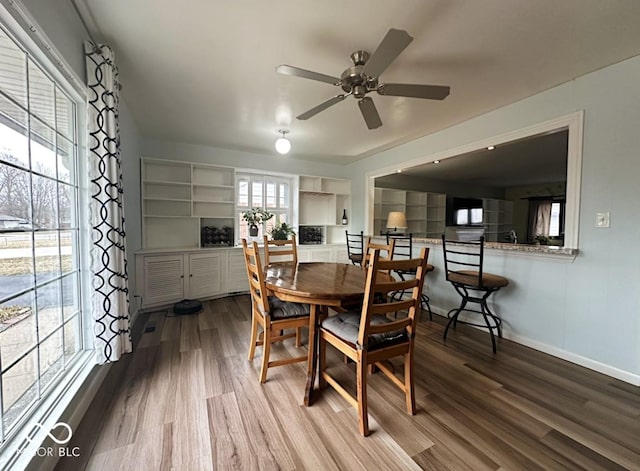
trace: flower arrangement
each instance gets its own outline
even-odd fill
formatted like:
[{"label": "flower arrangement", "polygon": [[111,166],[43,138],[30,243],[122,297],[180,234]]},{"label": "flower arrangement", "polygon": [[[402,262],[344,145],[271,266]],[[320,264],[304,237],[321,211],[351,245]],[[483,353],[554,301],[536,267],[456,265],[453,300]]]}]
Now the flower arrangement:
[{"label": "flower arrangement", "polygon": [[243,220],[247,222],[250,225],[258,225],[271,219],[275,215],[260,207],[256,207],[246,211],[243,214]]},{"label": "flower arrangement", "polygon": [[246,211],[243,214],[243,220],[247,222],[249,226],[249,233],[252,238],[258,235],[259,225],[267,221],[272,218],[274,214],[260,207],[256,207]]}]

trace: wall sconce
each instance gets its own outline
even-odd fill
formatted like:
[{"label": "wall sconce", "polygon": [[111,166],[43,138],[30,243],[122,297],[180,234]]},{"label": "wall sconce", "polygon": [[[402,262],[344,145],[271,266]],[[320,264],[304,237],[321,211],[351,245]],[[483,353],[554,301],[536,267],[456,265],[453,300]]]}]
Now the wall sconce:
[{"label": "wall sconce", "polygon": [[286,154],[290,151],[291,147],[291,142],[284,135],[290,131],[283,130],[279,130],[280,133],[282,133],[282,137],[278,138],[275,143],[275,147],[276,151],[280,154]]},{"label": "wall sconce", "polygon": [[405,213],[400,211],[392,211],[388,213],[387,225],[386,223],[387,230],[393,228],[393,232],[397,232],[398,229],[402,229],[402,233],[407,227],[407,222]]}]

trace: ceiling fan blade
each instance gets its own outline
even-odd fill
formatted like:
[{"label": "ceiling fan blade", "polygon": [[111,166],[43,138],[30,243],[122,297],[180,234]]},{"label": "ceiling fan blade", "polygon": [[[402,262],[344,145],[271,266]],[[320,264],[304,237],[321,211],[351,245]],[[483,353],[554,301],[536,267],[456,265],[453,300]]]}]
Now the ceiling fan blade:
[{"label": "ceiling fan blade", "polygon": [[338,78],[315,72],[287,65],[280,65],[276,67],[276,72],[284,75],[288,75],[293,76],[310,79],[327,83],[334,85],[338,85],[340,83],[340,79]]},{"label": "ceiling fan blade", "polygon": [[363,72],[370,77],[379,77],[382,73],[411,42],[414,39],[405,31],[391,28],[387,33],[375,51],[364,66]]},{"label": "ceiling fan blade", "polygon": [[363,117],[369,129],[375,129],[381,126],[382,124],[381,120],[374,103],[370,97],[366,97],[358,101],[358,104]]},{"label": "ceiling fan blade", "polygon": [[442,100],[448,96],[450,92],[450,86],[407,84],[392,84],[383,84],[379,85],[377,90],[380,95],[394,96],[418,98],[438,100]]},{"label": "ceiling fan blade", "polygon": [[296,117],[300,120],[305,120],[310,118],[331,106],[343,100],[348,95],[342,94],[334,97],[322,103],[302,114]]}]

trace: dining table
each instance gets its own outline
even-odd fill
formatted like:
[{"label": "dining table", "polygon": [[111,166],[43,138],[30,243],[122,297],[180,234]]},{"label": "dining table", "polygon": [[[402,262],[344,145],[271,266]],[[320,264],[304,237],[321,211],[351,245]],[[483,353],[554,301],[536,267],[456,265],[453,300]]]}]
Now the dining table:
[{"label": "dining table", "polygon": [[308,343],[308,355],[307,376],[304,399],[305,406],[311,405],[317,367],[318,343],[318,337],[317,333],[320,321],[328,314],[328,309],[341,310],[351,306],[360,304],[365,291],[367,270],[352,264],[321,262],[300,262],[296,266],[271,264],[265,268],[265,280],[266,286],[275,296],[284,301],[310,304],[310,317]]}]

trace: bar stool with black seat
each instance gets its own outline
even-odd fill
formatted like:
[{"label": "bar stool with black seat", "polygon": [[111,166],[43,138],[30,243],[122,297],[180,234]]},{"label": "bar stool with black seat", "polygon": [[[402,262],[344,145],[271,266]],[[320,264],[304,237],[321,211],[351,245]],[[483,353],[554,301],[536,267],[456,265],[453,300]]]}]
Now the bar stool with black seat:
[{"label": "bar stool with black seat", "polygon": [[359,234],[355,233],[350,234],[346,229],[346,238],[348,254],[349,259],[353,265],[362,265],[363,252],[364,246],[364,241],[363,230]]},{"label": "bar stool with black seat", "polygon": [[[484,236],[478,241],[460,241],[446,240],[443,234],[442,239],[446,280],[451,283],[462,299],[459,307],[453,309],[448,312],[449,320],[442,336],[445,341],[449,329],[453,324],[454,330],[458,322],[481,327],[487,327],[491,337],[493,353],[496,353],[496,343],[494,331],[498,332],[498,337],[502,339],[501,319],[489,309],[487,301],[491,295],[509,284],[509,280],[502,276],[483,272],[484,252]],[[463,312],[481,314],[484,320],[484,324],[467,321],[459,321],[458,316]],[[480,305],[480,310],[466,308],[468,303],[476,303]]]},{"label": "bar stool with black seat", "polygon": [[[411,233],[405,234],[386,232],[387,244],[392,239],[395,241],[392,259],[401,259],[405,258],[410,259],[412,258],[412,244],[413,238]],[[429,319],[433,321],[431,308],[429,302],[429,298],[423,291],[421,295],[421,308],[427,310],[429,313]],[[410,277],[415,277],[415,270],[396,271],[399,277],[404,280]],[[405,291],[401,291],[393,294],[393,298],[401,299],[405,295]],[[434,271],[434,266],[430,264],[427,264],[426,272]]]}]

